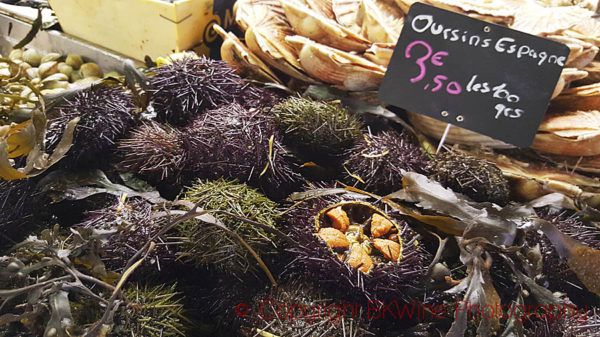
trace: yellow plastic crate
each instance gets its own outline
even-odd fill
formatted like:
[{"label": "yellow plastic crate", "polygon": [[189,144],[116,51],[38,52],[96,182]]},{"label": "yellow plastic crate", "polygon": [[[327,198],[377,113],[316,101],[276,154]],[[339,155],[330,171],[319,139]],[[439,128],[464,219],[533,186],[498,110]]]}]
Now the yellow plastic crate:
[{"label": "yellow plastic crate", "polygon": [[123,54],[134,59],[141,60],[147,55],[154,59],[175,52],[192,49],[201,54],[209,55],[211,45],[217,38],[210,27],[214,22],[226,27],[233,24],[233,16],[232,9],[234,0],[188,0],[177,0],[173,2],[156,0],[49,0],[50,4],[57,16],[62,29],[67,33]]}]

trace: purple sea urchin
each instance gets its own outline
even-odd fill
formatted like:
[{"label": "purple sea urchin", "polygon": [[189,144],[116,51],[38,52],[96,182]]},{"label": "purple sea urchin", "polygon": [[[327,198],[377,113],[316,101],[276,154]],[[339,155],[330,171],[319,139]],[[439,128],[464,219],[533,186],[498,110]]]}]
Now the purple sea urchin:
[{"label": "purple sea urchin", "polygon": [[44,203],[42,195],[37,188],[38,178],[30,178],[28,179],[9,181],[0,180],[0,249],[7,245],[11,245],[21,241],[27,235],[31,232],[44,225],[44,219],[49,218],[49,214],[43,214],[48,210],[39,206]]},{"label": "purple sea urchin", "polygon": [[[102,247],[105,254],[103,261],[111,270],[121,270],[126,264],[129,258],[134,255],[137,251],[161,229],[161,223],[156,219],[152,219],[152,205],[143,200],[135,198],[116,203],[109,207],[88,212],[86,220],[77,226],[80,227],[115,232],[109,236],[107,244]],[[174,259],[175,255],[160,238],[157,246],[151,254],[146,263],[155,266],[160,269],[161,263]]]},{"label": "purple sea urchin", "polygon": [[272,108],[271,111],[276,118],[277,123],[283,131],[286,144],[317,154],[330,156],[340,154],[351,146],[362,136],[362,122],[339,103],[315,101],[309,98],[291,97]]},{"label": "purple sea urchin", "polygon": [[196,119],[186,130],[183,137],[184,145],[188,158],[186,168],[189,174],[194,177],[214,179],[222,177],[238,180],[260,188],[265,194],[275,199],[283,198],[298,184],[299,176],[295,171],[287,152],[280,143],[281,137],[273,122],[273,118],[256,111],[250,112],[238,104],[234,103],[210,111]]},{"label": "purple sea urchin", "polygon": [[406,134],[398,134],[394,132],[384,132],[378,135],[365,135],[363,140],[359,141],[345,153],[346,162],[344,164],[346,171],[346,181],[353,185],[365,190],[384,195],[402,188],[402,175],[401,170],[423,173],[428,161],[419,147],[411,142]]},{"label": "purple sea urchin", "polygon": [[446,187],[463,194],[478,202],[492,202],[502,206],[506,204],[509,200],[509,189],[508,182],[504,177],[501,170],[495,165],[486,161],[458,153],[446,152],[437,155],[429,163],[426,169],[430,173],[432,178],[436,180]]},{"label": "purple sea urchin", "polygon": [[256,109],[269,108],[274,106],[279,103],[283,100],[283,96],[279,95],[276,91],[272,89],[259,87],[251,84],[247,84],[242,90],[239,97],[235,100],[247,109]]},{"label": "purple sea urchin", "polygon": [[[564,292],[568,294],[571,300],[577,303],[598,303],[598,298],[589,292],[576,275],[569,267],[566,261],[560,258],[555,248],[549,239],[544,235],[538,232],[530,231],[527,235],[527,241],[528,245],[533,246],[539,244],[542,257],[542,273],[547,279],[548,283],[547,285],[550,290]],[[600,231],[592,225],[584,224],[579,216],[568,211],[564,210],[559,210],[546,207],[536,210],[537,214],[544,220],[549,221],[563,233],[588,246],[594,249],[600,249]]]},{"label": "purple sea urchin", "polygon": [[128,172],[140,174],[154,184],[163,181],[177,181],[181,172],[185,157],[181,135],[179,131],[167,125],[162,125],[156,122],[151,121],[143,124],[134,129],[128,138],[120,141],[118,149],[123,158],[120,164],[120,169]]},{"label": "purple sea urchin", "polygon": [[165,122],[175,125],[186,125],[194,117],[200,114],[206,109],[213,109],[223,104],[233,102],[238,96],[244,84],[242,80],[225,61],[212,60],[203,56],[199,58],[184,56],[183,58],[175,60],[170,64],[161,66],[153,69],[154,76],[149,79],[154,88],[152,92],[153,96],[153,106],[156,112],[158,121]]},{"label": "purple sea urchin", "polygon": [[243,319],[241,331],[242,336],[251,337],[261,332],[270,336],[305,337],[332,336],[345,336],[352,337],[373,336],[375,335],[364,329],[366,312],[361,313],[358,307],[349,304],[344,307],[342,302],[337,302],[333,299],[328,297],[323,291],[313,286],[306,279],[302,282],[295,280],[283,285],[271,288],[258,294],[252,299],[248,314]]},{"label": "purple sea urchin", "polygon": [[[399,232],[386,232],[384,240],[399,240],[401,251],[398,259],[394,249],[382,250],[374,244],[376,233],[371,230],[374,220],[373,215],[378,214],[381,218],[390,221],[386,213],[372,206],[339,197],[318,197],[306,201],[290,209],[285,216],[285,232],[299,244],[288,249],[296,259],[292,273],[297,272],[307,275],[330,289],[336,289],[346,294],[357,294],[360,299],[378,300],[391,298],[408,301],[422,290],[422,279],[426,273],[429,254],[417,245],[416,235],[405,222],[392,222],[398,225],[389,228],[399,228]],[[354,238],[348,238],[350,245],[339,248],[328,245],[326,238],[318,232],[315,226],[317,220],[334,223],[333,216],[322,212],[329,209],[338,204],[348,216],[350,225],[346,233]],[[369,257],[365,257],[363,262],[354,263],[361,257],[353,252],[359,248],[363,249]],[[387,255],[393,256],[392,262]],[[370,258],[371,266],[366,263]]]},{"label": "purple sea urchin", "polygon": [[570,312],[564,311],[555,315],[543,313],[543,319],[539,319],[532,322],[532,327],[526,332],[527,336],[536,337],[571,337],[594,336],[600,336],[600,315],[594,309],[587,312],[584,310]]},{"label": "purple sea urchin", "polygon": [[98,85],[78,93],[52,109],[48,114],[49,119],[46,140],[48,150],[53,151],[60,141],[64,130],[68,122],[77,117],[81,118],[75,129],[73,144],[65,159],[74,166],[88,166],[97,163],[102,160],[104,154],[115,146],[116,141],[125,135],[134,125],[132,114],[135,107],[130,95],[119,87],[111,87],[104,85]]},{"label": "purple sea urchin", "polygon": [[[250,252],[233,237],[222,229],[210,224],[203,223],[197,220],[189,220],[176,227],[184,241],[180,250],[182,258],[200,266],[210,266],[227,273],[240,277],[248,272],[260,274],[258,263],[253,257]],[[264,225],[274,228],[277,215],[277,204],[249,186],[232,181],[220,179],[213,181],[199,181],[190,188],[186,194],[185,199],[206,210],[222,210],[247,219],[259,222]],[[256,226],[227,215],[216,214],[216,218],[223,222],[225,226],[239,235],[264,259],[267,255],[277,253],[274,234]]]}]

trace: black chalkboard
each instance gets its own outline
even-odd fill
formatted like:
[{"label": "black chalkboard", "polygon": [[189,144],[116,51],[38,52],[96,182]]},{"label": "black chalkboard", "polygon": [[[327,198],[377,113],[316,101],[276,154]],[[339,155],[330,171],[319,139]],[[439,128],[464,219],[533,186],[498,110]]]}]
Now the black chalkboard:
[{"label": "black chalkboard", "polygon": [[420,3],[414,3],[409,12],[380,90],[379,98],[383,102],[425,115],[522,147],[531,145],[569,53],[568,47],[563,44]]}]

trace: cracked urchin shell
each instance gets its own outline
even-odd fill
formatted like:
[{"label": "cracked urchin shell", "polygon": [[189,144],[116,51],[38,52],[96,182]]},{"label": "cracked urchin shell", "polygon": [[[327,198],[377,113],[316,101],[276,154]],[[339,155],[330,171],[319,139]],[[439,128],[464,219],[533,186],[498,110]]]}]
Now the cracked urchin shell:
[{"label": "cracked urchin shell", "polygon": [[160,124],[153,121],[149,121],[133,129],[129,137],[120,141],[118,149],[122,157],[119,167],[122,171],[139,174],[155,184],[164,181],[174,182],[178,181],[185,159],[185,153],[180,131],[167,125]]},{"label": "cracked urchin shell", "polygon": [[248,111],[235,102],[210,111],[206,114],[197,118],[184,132],[183,139],[187,156],[186,171],[193,177],[215,179],[223,177],[240,181],[259,188],[270,197],[276,199],[283,198],[298,185],[300,176],[296,172],[290,156],[281,144],[281,137],[273,122],[273,118],[256,111]]},{"label": "cracked urchin shell", "polygon": [[[258,275],[262,273],[257,262],[248,250],[237,241],[234,237],[212,224],[204,223],[198,220],[192,220],[181,223],[176,227],[183,242],[180,249],[180,253],[183,259],[199,266],[209,266],[226,273],[240,277],[249,272]],[[187,190],[185,199],[205,210],[220,210],[230,212],[236,216],[259,222],[264,225],[275,229],[278,205],[254,189],[245,184],[220,179],[212,181],[199,181]],[[236,233],[264,259],[269,255],[277,254],[277,248],[274,235],[262,228],[227,215],[219,214],[214,214],[228,229]]]},{"label": "cracked urchin shell", "polygon": [[169,64],[152,69],[154,76],[150,80],[152,87],[152,104],[157,116],[157,120],[161,122],[167,122],[174,125],[185,125],[194,117],[202,113],[207,109],[213,109],[223,104],[234,102],[244,85],[243,81],[225,61],[212,60],[203,56],[199,58],[186,56]]},{"label": "cracked urchin shell", "polygon": [[358,307],[352,304],[342,308],[345,302],[337,301],[329,296],[320,289],[311,284],[309,280],[301,280],[297,279],[276,287],[272,287],[258,294],[250,301],[251,305],[248,310],[248,315],[243,317],[240,329],[242,336],[249,337],[256,335],[258,329],[274,336],[301,337],[336,336],[360,337],[373,335],[364,329],[366,319],[365,314],[360,312]]},{"label": "cracked urchin shell", "polygon": [[430,172],[430,177],[439,182],[445,187],[450,188],[455,191],[463,194],[478,202],[491,202],[503,206],[507,204],[509,200],[509,187],[508,182],[504,177],[501,170],[495,165],[483,160],[457,153],[447,152],[436,155],[429,163],[425,171]]},{"label": "cracked urchin shell", "polygon": [[420,173],[424,173],[428,160],[421,150],[419,146],[411,142],[406,134],[399,134],[395,132],[383,132],[378,135],[364,135],[364,139],[358,142],[344,154],[346,159],[344,165],[346,172],[346,181],[352,185],[371,192],[384,195],[402,188],[402,170]]},{"label": "cracked urchin shell", "polygon": [[272,108],[271,112],[276,118],[276,122],[284,133],[284,141],[291,146],[306,150],[313,153],[330,156],[340,154],[354,144],[362,136],[362,122],[339,103],[315,101],[309,98],[291,97]]},{"label": "cracked urchin shell", "polygon": [[[115,232],[108,237],[108,242],[101,248],[104,252],[103,261],[109,270],[121,271],[127,263],[129,258],[135,254],[149,240],[162,229],[160,220],[152,218],[153,209],[151,204],[139,198],[134,198],[122,202],[118,202],[106,208],[87,212],[85,221],[75,226]],[[160,270],[161,263],[174,260],[175,255],[168,245],[163,244],[162,239],[157,240],[158,245],[144,262],[147,265],[154,265]]]},{"label": "cracked urchin shell", "polygon": [[124,289],[123,293],[128,302],[120,307],[114,318],[115,323],[110,335],[117,337],[139,336],[156,337],[176,337],[185,336],[185,332],[188,328],[188,322],[185,318],[181,295],[176,292],[176,283],[169,287],[165,284],[154,286],[142,285],[134,282]]},{"label": "cracked urchin shell", "polygon": [[[551,291],[559,291],[567,293],[570,299],[576,303],[587,303],[591,301],[598,304],[598,299],[596,295],[591,294],[581,282],[573,271],[569,267],[565,259],[561,259],[550,240],[543,234],[536,231],[531,231],[527,233],[526,239],[529,246],[535,246],[539,244],[540,251],[542,255],[542,273],[547,277],[548,287]],[[582,219],[577,215],[565,210],[560,210],[544,207],[535,211],[541,219],[551,222],[559,230],[563,233],[585,245],[594,249],[600,249],[600,231],[592,225],[583,223]]]},{"label": "cracked urchin shell", "polygon": [[114,148],[117,140],[123,137],[134,125],[133,113],[135,106],[131,96],[120,87],[111,87],[104,85],[95,85],[68,98],[63,102],[48,112],[48,124],[46,136],[46,145],[48,150],[53,151],[59,143],[67,124],[76,117],[80,118],[74,132],[73,144],[64,159],[73,166],[85,166],[101,162],[107,152]]},{"label": "cracked urchin shell", "polygon": [[[432,256],[416,243],[417,235],[405,222],[401,221],[401,230],[399,234],[402,244],[401,259],[397,262],[382,263],[374,265],[367,273],[360,271],[341,261],[331,248],[317,235],[315,227],[316,219],[323,210],[341,202],[350,203],[357,202],[336,196],[334,197],[319,197],[308,200],[295,207],[291,208],[285,215],[284,220],[285,227],[284,231],[299,244],[288,249],[296,260],[289,272],[302,274],[315,279],[322,285],[331,289],[337,289],[343,294],[358,294],[358,299],[383,300],[392,298],[409,302],[423,290],[423,279]],[[379,215],[387,217],[385,212],[378,210]]]}]

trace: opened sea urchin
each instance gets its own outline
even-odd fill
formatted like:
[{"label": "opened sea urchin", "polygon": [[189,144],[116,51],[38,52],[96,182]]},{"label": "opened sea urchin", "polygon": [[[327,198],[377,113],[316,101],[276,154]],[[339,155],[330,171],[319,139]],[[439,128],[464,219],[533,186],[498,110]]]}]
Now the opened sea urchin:
[{"label": "opened sea urchin", "polygon": [[432,178],[436,180],[446,187],[463,194],[478,202],[491,202],[503,206],[509,201],[509,189],[508,182],[504,177],[501,170],[495,165],[486,161],[458,153],[446,152],[438,155],[431,161],[427,167],[427,171],[431,173]]},{"label": "opened sea urchin", "polygon": [[156,122],[151,121],[143,124],[133,130],[128,138],[122,140],[119,144],[118,149],[123,158],[120,164],[120,168],[125,171],[139,174],[147,179],[151,182],[156,183],[166,180],[172,182],[177,181],[182,169],[185,158],[185,153],[179,131],[167,125],[163,125]]},{"label": "opened sea urchin", "polygon": [[80,118],[75,129],[73,144],[66,156],[65,160],[73,166],[79,167],[99,163],[110,150],[114,148],[118,139],[126,135],[129,130],[135,125],[132,113],[135,107],[131,96],[120,87],[111,87],[104,85],[97,85],[77,93],[49,111],[48,116],[48,124],[46,140],[47,149],[51,152],[58,146],[65,128],[69,122],[75,118]]},{"label": "opened sea urchin", "polygon": [[[240,276],[248,272],[253,273],[259,271],[259,265],[248,249],[241,244],[235,237],[215,225],[195,220],[185,222],[178,226],[178,230],[184,241],[181,252],[183,258],[197,265],[210,266],[230,274]],[[249,186],[232,181],[221,179],[213,181],[199,181],[188,190],[185,199],[206,210],[220,210],[229,212],[237,216],[258,222],[269,227],[275,228],[275,219],[277,215],[277,204]],[[262,258],[277,251],[274,241],[274,235],[262,228],[228,215],[215,214],[216,218],[221,221],[229,230],[233,231],[243,238]]]},{"label": "opened sea urchin", "polygon": [[353,145],[361,136],[362,122],[339,103],[315,101],[309,98],[291,97],[270,109],[276,118],[277,123],[283,131],[286,144],[314,153],[324,155],[337,155]]},{"label": "opened sea urchin", "polygon": [[404,221],[393,219],[373,204],[337,197],[321,197],[310,199],[290,209],[285,216],[285,231],[299,244],[288,250],[295,256],[297,272],[307,275],[330,289],[335,289],[345,294],[358,295],[358,299],[380,300],[393,298],[407,302],[422,290],[422,280],[426,272],[429,256],[417,243],[415,234]]},{"label": "opened sea urchin", "polygon": [[260,188],[270,197],[277,199],[285,197],[297,184],[299,176],[295,171],[288,154],[281,144],[281,135],[274,125],[272,117],[263,114],[258,111],[248,111],[235,102],[210,111],[194,120],[183,136],[184,145],[188,158],[186,169],[192,177],[215,179],[222,177],[238,180]]},{"label": "opened sea urchin", "polygon": [[186,125],[190,119],[202,113],[206,109],[213,109],[223,104],[234,102],[244,84],[242,80],[225,61],[212,60],[203,56],[199,58],[185,56],[181,59],[173,60],[171,64],[160,66],[151,71],[156,74],[150,80],[153,87],[153,106],[156,112],[158,121],[165,122],[175,125]]},{"label": "opened sea urchin", "polygon": [[428,160],[417,145],[413,144],[405,134],[400,135],[395,132],[384,132],[378,135],[365,135],[363,139],[345,153],[346,162],[344,163],[347,181],[353,185],[374,193],[387,194],[402,188],[402,170],[423,173]]}]

